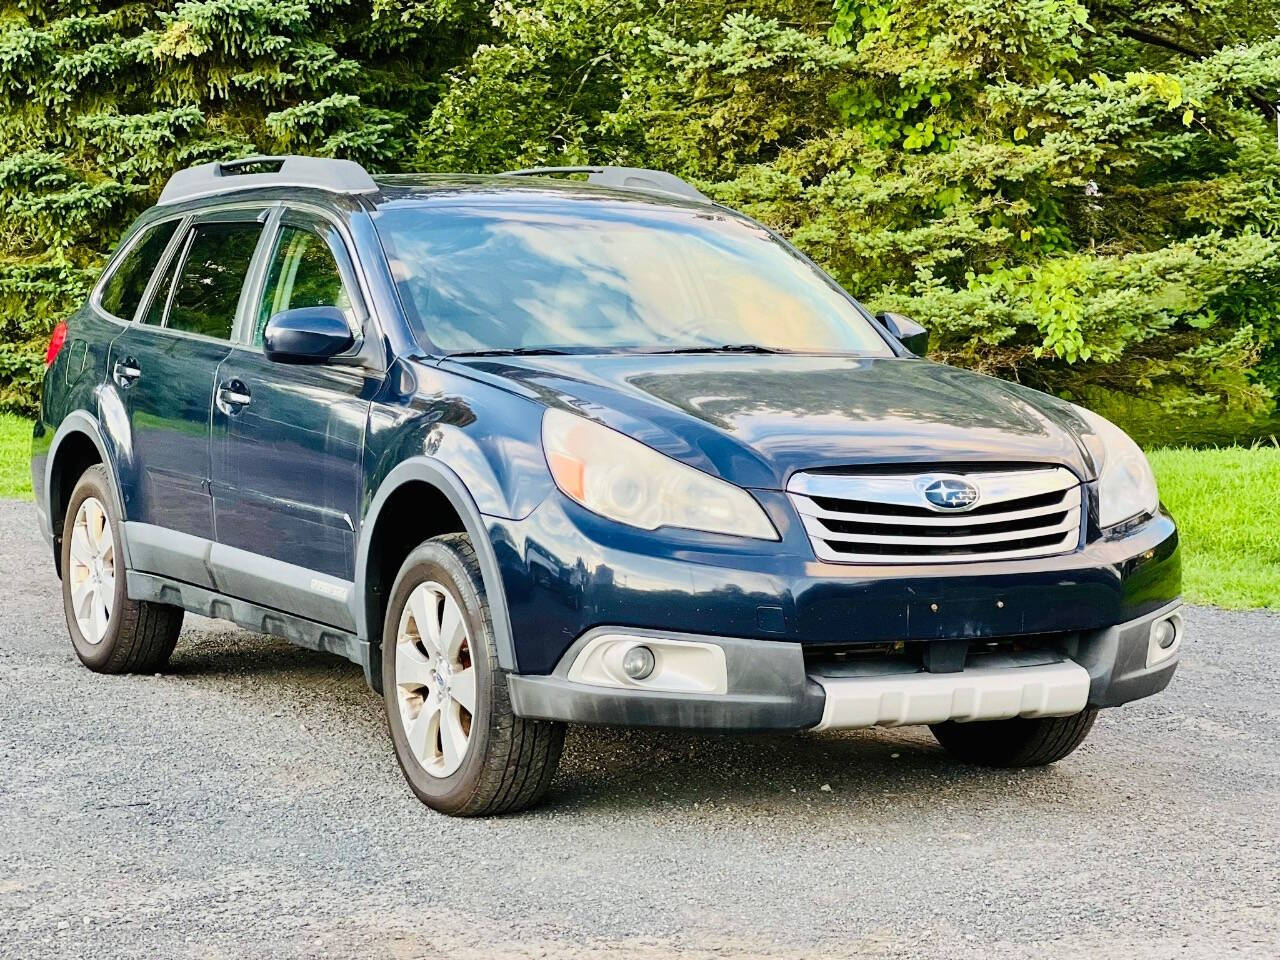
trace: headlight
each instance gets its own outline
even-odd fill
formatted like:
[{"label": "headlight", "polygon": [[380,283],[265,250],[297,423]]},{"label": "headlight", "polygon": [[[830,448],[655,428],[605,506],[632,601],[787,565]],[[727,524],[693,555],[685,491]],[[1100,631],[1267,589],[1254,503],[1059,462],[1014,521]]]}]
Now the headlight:
[{"label": "headlight", "polygon": [[608,427],[568,412],[552,409],[544,413],[542,435],[544,450],[552,476],[561,491],[589,510],[618,522],[645,529],[669,526],[777,541],[778,535],[760,505],[745,490],[672,459]]},{"label": "headlight", "polygon": [[1083,438],[1098,467],[1099,476],[1100,526],[1106,528],[1143,514],[1154,514],[1160,505],[1155,477],[1144,454],[1134,441],[1118,427],[1099,415],[1077,406],[1077,410],[1094,431]]}]

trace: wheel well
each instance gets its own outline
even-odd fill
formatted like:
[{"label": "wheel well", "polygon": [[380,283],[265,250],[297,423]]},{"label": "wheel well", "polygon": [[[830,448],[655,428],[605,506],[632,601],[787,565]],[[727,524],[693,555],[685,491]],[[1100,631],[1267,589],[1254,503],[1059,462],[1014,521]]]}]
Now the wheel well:
[{"label": "wheel well", "polygon": [[56,452],[50,476],[49,504],[50,519],[55,541],[55,565],[61,577],[61,538],[65,515],[73,491],[79,479],[89,467],[102,462],[97,446],[87,434],[80,432],[67,433],[60,443]]},{"label": "wheel well", "polygon": [[397,575],[407,556],[423,542],[433,537],[448,533],[466,532],[465,524],[449,499],[440,489],[425,481],[409,481],[396,489],[388,498],[379,512],[369,544],[364,599],[366,606],[368,639],[375,647],[380,645],[387,600]]}]

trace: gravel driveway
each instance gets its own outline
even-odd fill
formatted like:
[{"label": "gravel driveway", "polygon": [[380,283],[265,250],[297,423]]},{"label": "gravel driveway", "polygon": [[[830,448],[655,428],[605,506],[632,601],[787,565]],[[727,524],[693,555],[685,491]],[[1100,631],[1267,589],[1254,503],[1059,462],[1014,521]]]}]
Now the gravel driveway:
[{"label": "gravel driveway", "polygon": [[66,636],[56,580],[29,504],[0,505],[0,957],[587,957],[974,957],[1275,957],[1280,954],[1280,615],[1192,609],[1181,671],[1165,695],[1104,714],[1084,747],[1054,769],[1008,773],[959,766],[946,758],[923,728],[828,735],[717,737],[575,729],[548,803],[526,815],[486,821],[453,821],[422,808],[403,783],[386,738],[381,704],[348,662],[190,616],[169,673],[152,677],[97,677],[77,664]]}]

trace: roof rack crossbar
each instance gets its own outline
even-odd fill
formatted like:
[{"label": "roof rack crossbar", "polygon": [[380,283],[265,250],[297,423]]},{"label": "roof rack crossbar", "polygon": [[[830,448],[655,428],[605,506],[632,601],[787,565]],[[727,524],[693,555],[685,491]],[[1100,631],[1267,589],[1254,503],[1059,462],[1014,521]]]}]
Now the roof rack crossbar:
[{"label": "roof rack crossbar", "polygon": [[[266,187],[310,187],[338,193],[357,194],[377,192],[378,187],[363,166],[350,160],[289,155],[285,156],[256,156],[227,161],[217,161],[198,165],[173,173],[163,189],[157,205],[174,204],[193,199],[235,191]],[[254,167],[273,167],[267,171],[253,172]]]},{"label": "roof rack crossbar", "polygon": [[616,188],[636,190],[671,196],[703,203],[712,203],[710,199],[687,182],[668,172],[650,169],[616,166],[548,166],[506,171],[501,176],[536,176],[566,174],[587,174],[588,183]]}]

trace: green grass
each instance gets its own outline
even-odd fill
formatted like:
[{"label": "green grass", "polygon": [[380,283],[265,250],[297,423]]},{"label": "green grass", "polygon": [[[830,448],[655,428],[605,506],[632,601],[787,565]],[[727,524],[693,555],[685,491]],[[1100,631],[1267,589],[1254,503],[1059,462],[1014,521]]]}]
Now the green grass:
[{"label": "green grass", "polygon": [[1184,594],[1188,601],[1233,608],[1280,607],[1280,447],[1236,447],[1202,450],[1181,448],[1153,450],[1149,455],[1163,500],[1178,523],[1182,540]]},{"label": "green grass", "polygon": [[32,495],[30,480],[30,455],[32,431],[31,422],[16,415],[0,413],[0,499],[30,499]]},{"label": "green grass", "polygon": [[[1280,609],[1280,447],[1234,447],[1208,450],[1160,449],[1150,453],[1163,500],[1177,519],[1182,537],[1185,596],[1189,601],[1234,608],[1269,607]],[[16,416],[0,413],[0,498],[31,498],[29,460],[31,422]]]}]

